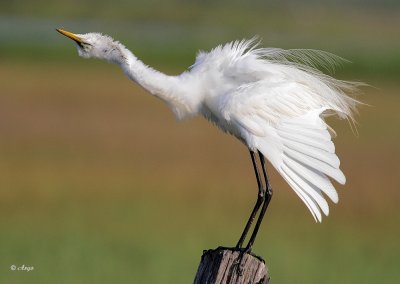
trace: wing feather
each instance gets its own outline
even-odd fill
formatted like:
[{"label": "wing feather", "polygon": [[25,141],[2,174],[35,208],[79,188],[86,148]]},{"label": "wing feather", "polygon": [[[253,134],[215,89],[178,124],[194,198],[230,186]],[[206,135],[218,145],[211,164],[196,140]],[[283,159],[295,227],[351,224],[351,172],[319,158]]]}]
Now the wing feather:
[{"label": "wing feather", "polygon": [[288,169],[292,174],[291,175],[300,188],[305,192],[310,195],[310,196],[318,205],[324,213],[325,215],[329,215],[329,207],[327,202],[323,196],[320,188],[314,184],[310,182],[308,173],[304,173],[304,169],[300,169],[296,163],[291,161],[285,157],[284,162]]},{"label": "wing feather", "polygon": [[[318,222],[322,220],[322,213],[329,215],[329,207],[325,195],[334,202],[338,202],[338,195],[329,177],[342,184],[346,182],[345,176],[339,168],[341,162],[335,153],[335,147],[332,141],[332,130],[326,123],[323,118],[328,112],[335,113],[341,118],[353,119],[352,115],[358,102],[346,93],[351,91],[354,84],[334,79],[316,70],[310,62],[318,61],[323,64],[330,65],[335,58],[323,53],[316,53],[312,51],[290,51],[258,49],[254,49],[240,57],[236,57],[230,68],[224,70],[224,76],[232,83],[239,78],[246,79],[235,89],[218,99],[217,107],[209,106],[224,118],[224,123],[220,128],[230,128],[229,132],[235,135],[251,149],[260,151],[278,171],[304,203]],[[290,63],[290,59],[298,59],[296,63]],[[242,73],[248,75],[240,77]]]},{"label": "wing feather", "polygon": [[341,162],[335,153],[335,149],[327,125],[320,115],[326,108],[312,110],[298,116],[281,118],[277,124],[267,120],[259,111],[260,106],[251,110],[247,109],[246,114],[236,112],[230,118],[240,122],[239,125],[245,128],[241,131],[247,133],[247,141],[249,146],[259,150],[273,165],[309,209],[316,221],[322,221],[322,213],[329,215],[329,205],[325,199],[324,194],[336,204],[338,200],[338,195],[328,176],[342,184],[347,180],[339,168]]},{"label": "wing feather", "polygon": [[285,132],[279,132],[280,136],[285,139],[297,144],[308,145],[315,148],[326,151],[330,153],[334,153],[335,149],[334,145],[332,141],[325,141],[319,140],[301,135],[294,134]]},{"label": "wing feather", "polygon": [[[298,161],[301,161],[303,164],[316,170],[320,170],[323,173],[337,181],[337,182],[341,184],[345,184],[346,180],[344,175],[342,171],[338,168],[335,168],[319,160],[306,155],[301,155],[303,154],[292,150],[286,147],[285,151],[286,155]],[[331,199],[334,201],[332,198]]]},{"label": "wing feather", "polygon": [[286,166],[287,165],[283,165],[280,172],[283,177],[288,183],[304,203],[307,207],[316,221],[321,222],[322,218],[321,213],[315,201],[294,181],[292,176],[291,176],[290,172]]},{"label": "wing feather", "polygon": [[325,199],[323,193],[330,198],[334,203],[338,203],[338,194],[328,177],[331,177],[343,185],[345,182],[345,177],[339,168],[340,162],[334,151],[333,142],[328,137],[329,133],[325,122],[320,118],[320,114],[324,109],[310,112],[298,117],[283,120],[283,123],[267,127],[265,136],[253,137],[255,148],[261,151],[274,166],[296,193],[301,198],[317,221],[321,221],[321,210],[325,215],[329,215],[329,206]]},{"label": "wing feather", "polygon": [[321,190],[331,198],[334,202],[338,200],[337,192],[327,177],[322,172],[317,169],[310,168],[304,165],[300,162],[291,158],[285,155],[283,160],[286,165],[295,172],[298,176],[302,178],[314,186],[314,190],[321,191]]},{"label": "wing feather", "polygon": [[310,145],[298,143],[294,141],[286,139],[285,140],[285,146],[290,149],[294,151],[298,152],[326,163],[335,168],[339,167],[340,163],[340,161],[337,156],[333,153],[328,152],[317,148]]}]

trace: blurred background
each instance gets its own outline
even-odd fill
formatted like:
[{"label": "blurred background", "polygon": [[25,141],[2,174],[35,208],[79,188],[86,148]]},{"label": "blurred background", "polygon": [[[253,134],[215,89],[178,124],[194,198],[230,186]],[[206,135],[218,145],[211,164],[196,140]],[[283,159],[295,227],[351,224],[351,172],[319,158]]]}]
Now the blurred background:
[{"label": "blurred background", "polygon": [[[398,283],[400,278],[400,213],[398,204],[400,199],[400,116],[398,109],[400,102],[400,2],[395,0],[367,1],[237,1],[127,0],[14,1],[2,0],[0,4],[0,283],[192,283],[203,249],[235,245],[254,203],[257,189],[247,149],[200,118],[177,123],[172,113],[161,102],[146,94],[124,76],[117,66],[98,61],[78,58],[74,43],[54,31],[61,27],[76,33],[103,32],[121,41],[146,63],[168,74],[179,74],[192,64],[198,50],[207,50],[226,41],[260,35],[263,45],[273,47],[322,49],[339,55],[351,61],[333,75],[338,78],[366,82],[370,85],[359,98],[370,106],[361,106],[358,121],[358,135],[354,135],[346,121],[329,121],[339,134],[335,142],[348,181],[346,186],[337,185],[341,203],[331,207],[331,215],[318,225],[295,194],[270,167],[275,194],[253,250],[264,257],[270,270],[273,283]],[[10,265],[34,267],[33,272],[11,271]]]}]

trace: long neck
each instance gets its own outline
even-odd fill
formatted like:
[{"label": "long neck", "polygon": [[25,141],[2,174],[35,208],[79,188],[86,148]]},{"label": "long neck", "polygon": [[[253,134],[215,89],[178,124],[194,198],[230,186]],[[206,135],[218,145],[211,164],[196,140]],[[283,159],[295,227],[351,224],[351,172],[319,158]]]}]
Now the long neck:
[{"label": "long neck", "polygon": [[153,69],[146,65],[121,44],[119,44],[118,52],[112,61],[118,64],[122,68],[124,72],[129,78],[137,83],[150,93],[161,98],[168,97],[169,94],[174,91],[175,83],[174,85],[176,79],[174,77],[166,75],[158,71]]},{"label": "long neck", "polygon": [[187,94],[185,91],[185,83],[181,76],[169,76],[158,71],[146,65],[121,44],[119,47],[120,54],[119,58],[113,61],[120,65],[126,75],[141,86],[151,94],[165,101],[179,119],[187,116],[194,115],[196,111],[193,105],[188,101]]}]

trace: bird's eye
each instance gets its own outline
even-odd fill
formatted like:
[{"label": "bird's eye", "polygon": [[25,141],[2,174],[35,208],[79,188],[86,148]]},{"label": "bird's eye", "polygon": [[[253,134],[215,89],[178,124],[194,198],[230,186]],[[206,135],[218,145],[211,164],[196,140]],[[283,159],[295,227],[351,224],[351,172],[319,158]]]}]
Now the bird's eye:
[{"label": "bird's eye", "polygon": [[76,41],[76,42],[81,48],[86,50],[89,46],[93,46],[91,44],[84,42],[81,41],[81,42]]}]

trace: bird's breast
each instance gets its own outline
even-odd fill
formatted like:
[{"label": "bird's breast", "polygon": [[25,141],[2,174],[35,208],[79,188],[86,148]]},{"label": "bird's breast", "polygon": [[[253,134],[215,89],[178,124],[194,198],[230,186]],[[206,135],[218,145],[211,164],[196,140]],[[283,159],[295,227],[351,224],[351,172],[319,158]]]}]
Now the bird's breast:
[{"label": "bird's breast", "polygon": [[209,102],[208,100],[209,104],[205,103],[203,104],[201,109],[200,111],[201,115],[224,132],[232,135],[242,141],[244,141],[244,137],[242,137],[241,129],[237,126],[239,125],[234,124],[229,120],[224,117],[221,111],[221,109],[218,109],[218,103],[214,102],[210,104],[210,100]]}]

